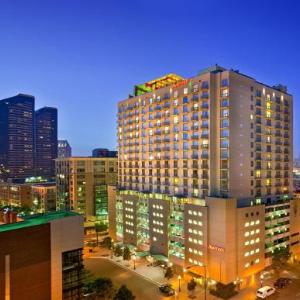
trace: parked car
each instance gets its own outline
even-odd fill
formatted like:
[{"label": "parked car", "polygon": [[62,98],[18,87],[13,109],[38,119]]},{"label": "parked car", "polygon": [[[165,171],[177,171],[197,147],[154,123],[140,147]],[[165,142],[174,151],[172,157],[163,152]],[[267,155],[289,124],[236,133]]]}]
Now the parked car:
[{"label": "parked car", "polygon": [[256,296],[263,299],[275,293],[276,289],[272,287],[268,286],[265,286],[257,290]]},{"label": "parked car", "polygon": [[167,296],[172,296],[176,293],[175,292],[171,285],[169,284],[163,284],[165,285],[161,285],[159,288],[160,292]]},{"label": "parked car", "polygon": [[283,288],[287,286],[291,281],[291,279],[289,278],[279,278],[275,281],[274,286],[276,288]]}]

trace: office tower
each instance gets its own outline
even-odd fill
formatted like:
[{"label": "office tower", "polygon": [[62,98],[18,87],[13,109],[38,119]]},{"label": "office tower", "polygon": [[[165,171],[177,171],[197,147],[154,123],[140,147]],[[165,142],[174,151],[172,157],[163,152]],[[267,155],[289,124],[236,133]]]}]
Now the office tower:
[{"label": "office tower", "polygon": [[83,247],[83,217],[73,212],[56,212],[26,217],[20,220],[16,216],[6,217],[4,216],[11,212],[3,211],[0,214],[0,224],[4,221],[9,223],[0,225],[0,259],[1,263],[0,274],[0,299],[81,299],[82,295],[83,277],[83,261],[82,257]]},{"label": "office tower", "polygon": [[62,158],[56,159],[56,173],[57,195],[57,208],[71,210],[84,214],[86,221],[100,221],[107,222],[108,204],[107,185],[117,185],[117,158],[111,158],[79,157],[72,157],[70,158]]},{"label": "office tower", "polygon": [[35,100],[33,96],[22,94],[17,95],[0,101],[0,163],[7,172],[1,173],[5,175],[4,181],[8,178],[23,178],[35,175],[34,174],[34,112]]},{"label": "office tower", "polygon": [[117,156],[117,151],[113,151],[103,148],[97,148],[92,151],[92,157],[112,157],[116,158]]},{"label": "office tower", "polygon": [[59,140],[58,143],[58,158],[64,158],[71,157],[72,155],[72,149],[67,140]]},{"label": "office tower", "polygon": [[35,112],[35,165],[36,175],[48,178],[53,178],[55,175],[55,161],[54,161],[57,157],[58,148],[57,135],[57,109],[52,107],[43,107]]},{"label": "office tower", "polygon": [[300,252],[299,241],[300,222],[299,213],[299,199],[292,199],[293,99],[283,85],[269,86],[237,71],[213,66],[188,79],[172,74],[135,86],[134,95],[118,103],[118,188],[109,188],[109,218],[111,235],[126,244],[132,244],[154,255],[163,255],[180,270],[186,269],[193,274],[209,277],[209,284],[219,281],[225,283],[247,278],[263,269],[272,262],[272,253],[279,248],[287,248],[294,254]]}]

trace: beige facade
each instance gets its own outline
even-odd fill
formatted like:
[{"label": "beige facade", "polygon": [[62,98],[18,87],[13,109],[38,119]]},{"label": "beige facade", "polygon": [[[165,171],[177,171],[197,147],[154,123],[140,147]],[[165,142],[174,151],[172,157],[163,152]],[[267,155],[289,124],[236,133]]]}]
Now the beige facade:
[{"label": "beige facade", "polygon": [[[270,87],[238,72],[214,66],[189,79],[178,78],[172,74],[136,87],[136,90],[146,90],[118,103],[118,143],[119,159],[118,182],[119,189],[112,194],[116,219],[110,230],[120,241],[136,245],[154,254],[163,254],[173,261],[177,266],[202,273],[206,270],[210,279],[227,283],[247,277],[262,270],[269,262],[275,247],[292,247],[290,241],[290,222],[286,223],[291,207],[296,207],[292,199],[292,138],[293,108],[292,97],[283,86]],[[300,231],[295,224],[295,232]]]},{"label": "beige facade", "polygon": [[57,200],[57,209],[70,209],[85,215],[85,221],[94,221],[96,217],[100,220],[107,221],[108,201],[108,196],[107,185],[117,185],[117,158],[78,157],[72,157],[68,158],[62,158],[56,159],[56,168]]}]

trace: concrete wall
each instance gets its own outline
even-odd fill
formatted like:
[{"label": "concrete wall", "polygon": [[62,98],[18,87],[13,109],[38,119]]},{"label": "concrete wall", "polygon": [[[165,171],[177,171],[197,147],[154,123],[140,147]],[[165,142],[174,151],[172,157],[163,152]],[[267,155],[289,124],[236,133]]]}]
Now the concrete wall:
[{"label": "concrete wall", "polygon": [[51,283],[51,300],[62,300],[62,252],[83,248],[84,229],[83,224],[83,216],[74,216],[68,217],[51,221]]}]

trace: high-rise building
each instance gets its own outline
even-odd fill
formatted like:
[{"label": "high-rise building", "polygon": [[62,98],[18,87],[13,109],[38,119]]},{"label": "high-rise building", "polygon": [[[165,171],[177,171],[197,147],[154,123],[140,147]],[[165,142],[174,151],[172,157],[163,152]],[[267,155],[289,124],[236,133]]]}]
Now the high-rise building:
[{"label": "high-rise building", "polygon": [[0,166],[8,172],[4,172],[1,174],[5,175],[5,181],[8,177],[13,178],[23,178],[35,175],[34,174],[34,113],[35,99],[33,96],[22,94],[17,95],[0,101]]},{"label": "high-rise building", "polygon": [[72,212],[56,212],[25,217],[21,220],[15,216],[6,217],[9,212],[0,210],[0,300],[15,299],[82,299],[83,271],[83,220],[82,216]]},{"label": "high-rise building", "polygon": [[97,148],[92,151],[92,157],[112,157],[117,158],[117,151],[113,151],[103,148]]},{"label": "high-rise building", "polygon": [[72,149],[70,145],[67,140],[58,140],[58,158],[64,158],[71,157],[72,155]]},{"label": "high-rise building", "polygon": [[98,220],[100,221],[107,222],[108,218],[108,200],[107,185],[117,185],[117,159],[115,158],[78,157],[73,157],[69,158],[62,158],[56,159],[56,174],[57,196],[57,208],[60,209],[72,210],[84,214],[86,222]]},{"label": "high-rise building", "polygon": [[55,161],[54,161],[57,157],[58,152],[57,131],[57,109],[52,107],[43,107],[35,112],[35,167],[36,175],[45,177],[50,178],[55,176]]},{"label": "high-rise building", "polygon": [[188,79],[172,74],[135,86],[134,95],[118,103],[118,188],[109,188],[109,218],[111,235],[127,244],[132,244],[152,254],[163,255],[180,270],[186,269],[195,274],[207,275],[211,282],[219,281],[226,283],[246,278],[260,271],[272,262],[273,251],[287,247],[294,255],[300,252],[299,236],[300,226],[299,210],[300,204],[299,199],[293,199],[292,186],[292,158],[293,99],[284,86],[269,86],[236,71],[213,66]]}]

